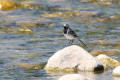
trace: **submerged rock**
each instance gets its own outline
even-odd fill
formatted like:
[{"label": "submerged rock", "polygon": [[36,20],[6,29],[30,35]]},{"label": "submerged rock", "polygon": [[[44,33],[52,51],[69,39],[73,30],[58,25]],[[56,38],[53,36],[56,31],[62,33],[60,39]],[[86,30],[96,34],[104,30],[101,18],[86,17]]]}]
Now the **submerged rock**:
[{"label": "submerged rock", "polygon": [[115,47],[119,49],[120,49],[120,42],[119,42],[115,44]]},{"label": "submerged rock", "polygon": [[109,17],[113,20],[118,19],[120,19],[120,14],[115,14],[117,15],[115,15]]},{"label": "submerged rock", "polygon": [[23,3],[11,0],[0,0],[0,9],[4,10],[8,10],[20,8],[34,9],[38,9],[43,8],[42,6],[38,6],[31,4]]},{"label": "submerged rock", "polygon": [[34,69],[38,70],[39,69],[43,69],[46,63],[36,64],[38,63],[20,63],[22,64],[18,64],[18,66],[26,69]]},{"label": "submerged rock", "polygon": [[56,52],[53,56],[49,58],[47,65],[45,66],[45,70],[50,71],[57,71],[55,70],[60,71],[67,71],[65,70],[69,71],[73,71],[71,72],[78,71],[96,71],[94,70],[100,71],[102,70],[103,72],[104,68],[103,65],[95,58],[87,52],[87,51],[80,47],[76,45],[71,45],[73,46],[69,46]]},{"label": "submerged rock", "polygon": [[59,78],[58,80],[90,80],[90,79],[82,75],[78,74],[69,74],[65,75]]},{"label": "submerged rock", "polygon": [[116,60],[109,57],[107,55],[101,54],[102,55],[98,55],[96,58],[103,62],[104,64],[110,67],[116,67],[120,65],[120,63]]},{"label": "submerged rock", "polygon": [[20,5],[20,4],[12,1],[10,0],[1,0],[0,3],[0,9],[4,10],[15,9],[21,6]]},{"label": "submerged rock", "polygon": [[66,12],[63,12],[65,13],[61,12],[49,13],[45,12],[44,15],[46,17],[65,17],[63,18],[69,17],[82,16],[89,16],[98,15],[99,13],[95,11],[70,11]]},{"label": "submerged rock", "polygon": [[34,32],[30,29],[26,27],[20,27],[22,28],[18,28],[17,32],[20,33],[26,34],[26,33],[30,34],[28,33],[32,33]]},{"label": "submerged rock", "polygon": [[110,55],[111,54],[119,54],[120,52],[120,51],[112,51],[114,50],[107,51],[97,50],[95,51],[91,51],[90,53],[95,55],[106,54]]},{"label": "submerged rock", "polygon": [[114,3],[117,4],[119,3],[119,0],[90,0],[91,3],[95,3],[99,5],[110,5]]},{"label": "submerged rock", "polygon": [[115,76],[120,77],[120,66],[118,66],[114,69],[113,70],[112,75]]},{"label": "submerged rock", "polygon": [[102,40],[97,40],[99,41],[92,41],[95,42],[95,43],[100,45],[104,45],[113,44],[111,42]]}]

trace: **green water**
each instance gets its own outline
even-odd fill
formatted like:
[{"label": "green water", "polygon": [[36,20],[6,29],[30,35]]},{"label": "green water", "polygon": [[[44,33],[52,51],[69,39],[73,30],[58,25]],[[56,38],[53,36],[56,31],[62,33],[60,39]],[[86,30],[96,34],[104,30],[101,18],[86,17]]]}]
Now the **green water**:
[{"label": "green water", "polygon": [[[108,19],[112,17],[112,16],[119,15],[120,9],[120,5],[118,4],[102,5],[97,4],[93,4],[89,2],[80,2],[80,0],[13,0],[18,2],[19,3],[25,4],[29,4],[32,6],[30,7],[20,7],[16,9],[6,10],[0,10],[0,80],[57,80],[64,73],[48,73],[42,69],[38,70],[30,70],[19,67],[17,64],[24,63],[42,63],[47,62],[48,58],[53,55],[56,51],[66,46],[68,42],[64,37],[62,32],[63,28],[63,24],[66,23],[70,24],[72,29],[74,29],[80,37],[89,47],[90,48],[85,50],[91,50],[89,51],[96,50],[115,50],[119,51],[119,48],[117,48],[112,45],[100,45],[95,43],[95,41],[101,40],[110,42],[114,44],[120,41],[120,20],[118,19]],[[53,17],[46,16],[43,14],[48,13],[62,12],[64,14],[66,13],[64,12],[69,12],[71,11],[78,11],[97,12],[97,14],[86,16],[88,15],[75,16],[63,17],[59,16]],[[119,78],[112,77],[112,71],[111,69],[107,71],[104,71],[106,72],[100,74],[88,73],[80,73],[87,76],[95,80],[119,80]],[[31,32],[19,31],[19,28],[25,28],[23,27],[27,28],[26,27],[31,30]],[[118,59],[120,58],[119,54],[114,54],[116,55],[110,55],[110,56]],[[36,24],[32,26],[21,25],[24,24]],[[100,21],[96,21],[99,19],[104,19],[102,18],[106,18],[106,20]],[[74,44],[78,44],[77,40]]]}]

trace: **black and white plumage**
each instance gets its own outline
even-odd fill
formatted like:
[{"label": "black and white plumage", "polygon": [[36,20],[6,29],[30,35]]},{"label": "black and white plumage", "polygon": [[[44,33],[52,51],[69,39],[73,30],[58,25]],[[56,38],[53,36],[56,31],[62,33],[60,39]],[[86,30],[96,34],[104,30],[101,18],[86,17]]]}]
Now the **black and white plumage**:
[{"label": "black and white plumage", "polygon": [[70,39],[70,44],[72,44],[74,40],[79,40],[83,46],[88,47],[82,42],[84,41],[81,41],[75,32],[70,28],[68,24],[64,24],[64,35],[69,41]]}]

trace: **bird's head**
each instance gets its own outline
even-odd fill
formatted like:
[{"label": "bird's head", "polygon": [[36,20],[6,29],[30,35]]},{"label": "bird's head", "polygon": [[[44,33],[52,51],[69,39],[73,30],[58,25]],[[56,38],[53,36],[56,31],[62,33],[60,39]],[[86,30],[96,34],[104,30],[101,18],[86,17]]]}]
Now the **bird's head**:
[{"label": "bird's head", "polygon": [[67,24],[62,25],[64,26],[64,29],[68,29],[69,27],[69,25]]}]

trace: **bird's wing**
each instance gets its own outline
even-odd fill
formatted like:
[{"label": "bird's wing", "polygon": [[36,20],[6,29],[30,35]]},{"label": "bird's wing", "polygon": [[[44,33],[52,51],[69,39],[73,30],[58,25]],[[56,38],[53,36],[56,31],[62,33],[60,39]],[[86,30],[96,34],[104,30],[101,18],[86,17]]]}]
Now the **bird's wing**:
[{"label": "bird's wing", "polygon": [[71,29],[69,29],[68,34],[70,34],[74,36],[74,37],[78,37],[76,33]]}]

